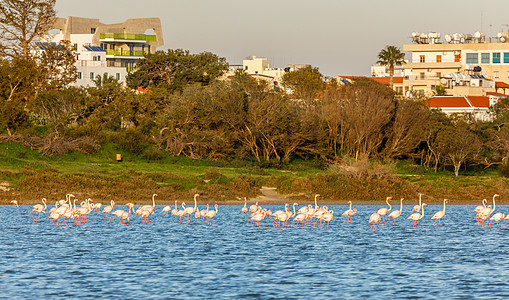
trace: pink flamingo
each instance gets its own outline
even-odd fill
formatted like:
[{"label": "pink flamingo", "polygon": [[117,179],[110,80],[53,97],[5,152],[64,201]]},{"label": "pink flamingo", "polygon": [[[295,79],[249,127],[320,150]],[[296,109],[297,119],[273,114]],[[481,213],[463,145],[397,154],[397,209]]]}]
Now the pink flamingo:
[{"label": "pink flamingo", "polygon": [[297,220],[296,228],[297,226],[298,228],[299,221],[302,225],[303,228],[304,226],[304,221],[307,217],[308,216],[304,213],[298,213],[293,219],[293,220]]},{"label": "pink flamingo", "polygon": [[441,225],[440,220],[442,219],[445,214],[446,202],[448,202],[448,199],[444,199],[443,208],[443,210],[441,211],[436,212],[432,217],[431,220],[433,220],[434,218],[435,221],[433,225],[435,225],[438,219],[439,225],[440,227]]},{"label": "pink flamingo", "polygon": [[503,217],[505,217],[503,213],[497,212],[499,213],[495,213],[490,219],[490,221],[496,221],[497,223],[497,228],[499,227],[498,224],[499,221],[503,219],[505,218]]},{"label": "pink flamingo", "polygon": [[414,221],[413,227],[417,227],[416,225],[417,221],[423,218],[424,216],[424,206],[428,206],[427,205],[426,203],[423,203],[421,207],[422,211],[422,215],[419,213],[415,212],[410,215],[407,219],[410,219]]},{"label": "pink flamingo", "polygon": [[[395,220],[401,215],[402,211],[402,203],[404,200],[404,198],[401,198],[400,201],[400,210],[396,210],[391,212],[388,216],[388,220],[391,224],[392,225],[396,225]],[[393,222],[392,224],[389,218],[391,217],[393,218]]]},{"label": "pink flamingo", "polygon": [[42,200],[41,200],[44,205],[38,204],[34,205],[31,211],[29,211],[29,213],[33,219],[33,222],[35,222],[35,219],[31,213],[33,211],[38,212],[39,216],[38,217],[38,221],[40,224],[40,216],[41,212],[44,212],[47,206],[46,203],[46,198],[42,198]]},{"label": "pink flamingo", "polygon": [[18,202],[17,200],[13,200],[9,202],[13,204],[13,207],[19,207]]},{"label": "pink flamingo", "polygon": [[213,224],[211,219],[217,215],[218,211],[218,204],[215,204],[215,210],[208,210],[205,214],[205,218],[208,219],[209,224],[211,225]]},{"label": "pink flamingo", "polygon": [[188,216],[192,214],[192,213],[196,211],[197,207],[197,198],[199,195],[200,194],[195,194],[194,197],[194,209],[193,207],[189,207],[184,209],[183,215],[187,220],[189,225],[190,221],[188,217],[186,217],[186,215]]},{"label": "pink flamingo", "polygon": [[372,214],[369,219],[370,229],[372,228],[373,231],[375,231],[375,226],[380,223],[381,219],[381,215],[376,212]]},{"label": "pink flamingo", "polygon": [[386,202],[389,207],[390,208],[380,208],[377,212],[382,218],[382,220],[385,226],[386,226],[386,224],[384,218],[384,217],[392,208],[389,202],[390,199],[392,199],[392,197],[387,197],[386,200]]},{"label": "pink flamingo", "polygon": [[322,218],[324,222],[323,223],[323,224],[321,224],[321,228],[323,229],[323,225],[324,223],[325,225],[325,220],[327,223],[327,229],[329,229],[329,222],[333,220],[333,214],[334,214],[333,210],[331,210],[329,211],[324,214],[323,214]]},{"label": "pink flamingo", "polygon": [[421,203],[421,199],[423,194],[420,193],[419,196],[419,205],[415,205],[412,210],[414,212],[418,213],[420,210],[422,206]]},{"label": "pink flamingo", "polygon": [[266,209],[263,209],[263,210],[256,212],[250,217],[251,221],[251,225],[253,225],[254,222],[257,222],[259,228],[260,226],[259,222],[265,218],[265,213]]},{"label": "pink flamingo", "polygon": [[476,214],[474,218],[475,219],[478,221],[478,226],[480,222],[479,215],[479,214],[485,207],[486,209],[486,206],[487,200],[485,199],[482,200],[482,205],[477,206],[473,211],[474,212],[476,212]]},{"label": "pink flamingo", "polygon": [[173,219],[174,223],[176,221],[176,217],[178,212],[177,204],[177,200],[175,200],[175,204],[174,208],[171,212],[172,217],[173,215]]},{"label": "pink flamingo", "polygon": [[112,199],[111,201],[111,205],[109,205],[105,207],[104,208],[102,212],[104,213],[104,218],[106,218],[108,223],[110,221],[109,217],[107,215],[112,212],[114,205],[115,207],[115,203]]},{"label": "pink flamingo", "polygon": [[243,208],[242,209],[242,213],[245,214],[245,222],[247,222],[247,214],[248,210],[247,205],[247,199],[248,198],[244,197],[245,203]]},{"label": "pink flamingo", "polygon": [[162,211],[164,215],[168,215],[169,212],[171,212],[171,206],[166,206],[160,211]]},{"label": "pink flamingo", "polygon": [[344,223],[345,221],[344,217],[347,216],[347,222],[350,223],[351,223],[351,217],[358,212],[356,208],[352,209],[352,202],[350,201],[346,202],[350,204],[349,209],[344,212],[343,213],[342,215]]}]

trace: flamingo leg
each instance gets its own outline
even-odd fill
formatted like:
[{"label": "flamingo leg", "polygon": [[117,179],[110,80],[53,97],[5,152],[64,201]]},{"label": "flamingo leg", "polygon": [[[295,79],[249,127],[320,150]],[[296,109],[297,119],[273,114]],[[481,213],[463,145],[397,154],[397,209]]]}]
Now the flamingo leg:
[{"label": "flamingo leg", "polygon": [[31,213],[31,211],[29,211],[30,216],[33,218],[33,222],[35,222],[35,219]]}]

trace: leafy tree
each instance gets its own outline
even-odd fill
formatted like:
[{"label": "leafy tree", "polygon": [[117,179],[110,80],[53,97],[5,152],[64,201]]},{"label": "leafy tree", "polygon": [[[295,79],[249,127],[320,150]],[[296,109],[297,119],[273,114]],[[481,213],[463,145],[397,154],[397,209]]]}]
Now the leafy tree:
[{"label": "leafy tree", "polygon": [[54,21],[55,13],[54,7],[56,0],[0,0],[0,56],[6,56],[13,57],[18,56],[27,59],[31,56],[31,50],[35,41],[36,37],[45,34],[51,27]]},{"label": "leafy tree", "polygon": [[61,41],[59,44],[51,45],[44,50],[39,52],[36,58],[36,62],[38,67],[38,75],[36,83],[38,84],[38,90],[47,90],[62,89],[67,87],[77,79],[76,54],[73,47],[70,43],[70,41]]},{"label": "leafy tree", "polygon": [[381,50],[378,55],[379,61],[378,59],[377,63],[383,66],[389,66],[390,82],[390,88],[393,89],[393,83],[394,69],[395,65],[404,64],[405,62],[404,57],[405,59],[405,54],[400,51],[400,49],[394,46],[386,46],[386,48]]},{"label": "leafy tree", "polygon": [[437,136],[437,145],[445,157],[445,162],[453,165],[455,176],[458,176],[461,165],[465,163],[467,159],[471,159],[479,153],[482,145],[478,137],[474,133],[469,130],[468,125],[464,122],[458,122],[453,126],[449,126],[439,132]]},{"label": "leafy tree", "polygon": [[308,100],[313,100],[317,98],[320,91],[321,91],[326,87],[323,81],[322,74],[318,70],[318,68],[307,67],[302,69],[295,71],[285,73],[282,78],[282,84],[283,86],[292,90],[294,94],[295,98],[299,99]]},{"label": "leafy tree", "polygon": [[446,95],[446,91],[444,86],[442,85],[437,85],[435,88],[435,90],[433,92],[435,96],[444,96]]},{"label": "leafy tree", "polygon": [[198,54],[190,54],[189,51],[178,49],[174,50],[170,49],[167,52],[159,51],[153,54],[149,54],[138,62],[136,70],[128,75],[126,79],[127,85],[131,88],[136,88],[141,87],[145,88],[150,87],[150,88],[163,86],[171,90],[182,90],[187,84],[199,83],[203,85],[208,85],[211,81],[224,73],[227,69],[227,64],[225,58],[221,58],[216,55],[209,52],[205,52]]}]

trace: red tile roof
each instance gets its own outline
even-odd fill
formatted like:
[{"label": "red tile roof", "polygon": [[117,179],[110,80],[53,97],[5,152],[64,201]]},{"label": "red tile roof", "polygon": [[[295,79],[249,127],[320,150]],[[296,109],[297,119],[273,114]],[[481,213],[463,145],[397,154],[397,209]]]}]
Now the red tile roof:
[{"label": "red tile roof", "polygon": [[495,81],[495,87],[498,88],[509,88],[509,84],[508,84],[504,82],[497,81],[496,83]]},{"label": "red tile roof", "polygon": [[438,96],[422,101],[425,105],[431,108],[460,107],[468,107],[489,108],[489,97],[485,96]]},{"label": "red tile roof", "polygon": [[[348,79],[365,78],[371,79],[378,82],[388,86],[390,85],[390,77],[375,77],[357,76],[337,76],[340,77]],[[404,77],[393,77],[393,83],[396,84],[402,84],[403,82]]]},{"label": "red tile roof", "polygon": [[494,92],[487,92],[486,94],[490,96],[504,97],[508,97],[509,96],[502,93]]}]

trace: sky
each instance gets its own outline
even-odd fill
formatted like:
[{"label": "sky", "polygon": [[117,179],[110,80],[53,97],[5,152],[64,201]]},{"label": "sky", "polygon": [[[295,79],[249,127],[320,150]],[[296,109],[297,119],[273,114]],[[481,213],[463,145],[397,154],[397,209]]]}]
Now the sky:
[{"label": "sky", "polygon": [[351,75],[370,75],[370,65],[376,63],[378,53],[389,44],[402,48],[404,44],[411,44],[411,32],[440,32],[443,38],[445,34],[482,32],[487,36],[495,36],[499,31],[509,31],[509,0],[428,0],[424,1],[406,0],[199,0],[56,0],[57,17],[71,16],[100,19],[103,24],[119,23],[131,18],[159,17],[161,21],[165,45],[158,50],[181,48],[196,53],[207,51],[226,58],[229,64],[242,64],[242,60],[249,56],[265,57],[271,60],[272,66],[282,68],[289,64],[310,64],[326,76]]}]

